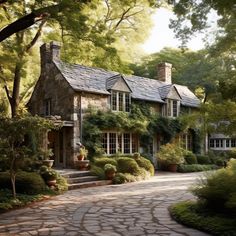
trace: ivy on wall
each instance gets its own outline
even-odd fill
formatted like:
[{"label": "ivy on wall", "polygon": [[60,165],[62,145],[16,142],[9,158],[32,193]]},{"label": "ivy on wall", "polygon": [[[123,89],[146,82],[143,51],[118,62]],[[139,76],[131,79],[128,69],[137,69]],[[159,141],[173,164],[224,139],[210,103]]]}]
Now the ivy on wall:
[{"label": "ivy on wall", "polygon": [[140,136],[141,144],[148,151],[148,147],[152,141],[153,134],[158,134],[162,137],[163,143],[167,143],[179,133],[184,130],[181,123],[178,119],[171,119],[164,117],[159,116],[155,113],[152,113],[150,107],[145,103],[139,103],[137,104],[132,104],[131,111],[130,113],[120,112],[103,111],[90,109],[84,119],[83,126],[83,143],[89,151],[91,157],[92,156],[102,154],[103,151],[101,145],[102,132],[112,130],[118,132],[130,132],[138,134]]}]

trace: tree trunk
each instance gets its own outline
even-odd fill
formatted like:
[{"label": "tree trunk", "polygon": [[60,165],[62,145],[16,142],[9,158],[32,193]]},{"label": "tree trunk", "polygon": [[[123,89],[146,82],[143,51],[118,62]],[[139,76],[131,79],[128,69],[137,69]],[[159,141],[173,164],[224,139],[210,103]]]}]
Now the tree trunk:
[{"label": "tree trunk", "polygon": [[19,102],[20,86],[21,76],[22,62],[17,62],[17,63],[15,67],[15,71],[14,80],[12,96],[10,104],[11,106],[11,110],[12,118],[16,116],[17,115],[17,111],[19,106]]},{"label": "tree trunk", "polygon": [[12,189],[13,197],[16,198],[16,185],[15,187],[16,174],[13,172],[11,172],[10,176],[11,174],[10,178],[11,176]]}]

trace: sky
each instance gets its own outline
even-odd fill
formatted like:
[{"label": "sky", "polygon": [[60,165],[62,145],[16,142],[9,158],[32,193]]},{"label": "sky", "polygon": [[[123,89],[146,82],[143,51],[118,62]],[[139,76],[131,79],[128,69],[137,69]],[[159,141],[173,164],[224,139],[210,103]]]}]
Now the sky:
[{"label": "sky", "polygon": [[[149,37],[146,41],[142,46],[142,47],[146,53],[152,53],[157,52],[164,48],[165,47],[170,47],[177,48],[182,44],[179,40],[175,38],[174,33],[172,29],[169,29],[169,19],[174,17],[174,15],[170,10],[163,8],[159,8],[161,9],[157,9],[156,13],[152,16],[154,22],[154,26]],[[202,34],[198,34],[198,36],[194,38],[187,44],[188,48],[192,49],[193,50],[198,50],[204,48],[204,44],[202,40],[203,36]]]}]

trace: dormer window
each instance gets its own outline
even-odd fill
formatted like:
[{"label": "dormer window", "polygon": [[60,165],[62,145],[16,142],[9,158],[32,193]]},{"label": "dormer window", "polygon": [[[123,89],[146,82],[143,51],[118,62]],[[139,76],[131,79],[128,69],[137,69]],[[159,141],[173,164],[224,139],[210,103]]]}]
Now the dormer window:
[{"label": "dormer window", "polygon": [[130,112],[130,94],[125,92],[117,91],[111,91],[111,110],[113,111],[117,111]]},{"label": "dormer window", "polygon": [[169,117],[177,117],[179,116],[180,108],[180,102],[178,100],[168,99],[167,99],[166,103],[167,102],[165,107],[164,108],[163,115]]}]

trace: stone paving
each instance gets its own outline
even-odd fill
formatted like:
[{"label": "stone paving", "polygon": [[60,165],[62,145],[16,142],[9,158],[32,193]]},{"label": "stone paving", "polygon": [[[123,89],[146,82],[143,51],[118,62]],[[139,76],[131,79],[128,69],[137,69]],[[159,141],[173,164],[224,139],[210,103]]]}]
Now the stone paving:
[{"label": "stone paving", "polygon": [[209,235],[202,232],[180,225],[171,219],[168,212],[168,206],[175,202],[194,198],[190,193],[186,191],[190,185],[195,182],[197,178],[200,174],[194,173],[189,174],[171,173],[159,173],[148,181],[128,184],[107,186],[69,191],[63,195],[58,196],[46,201],[35,204],[27,208],[12,211],[0,215],[0,236],[21,235],[58,236],[62,235],[75,236],[155,236],[168,236],[178,236],[182,235],[189,236],[204,236]]}]

